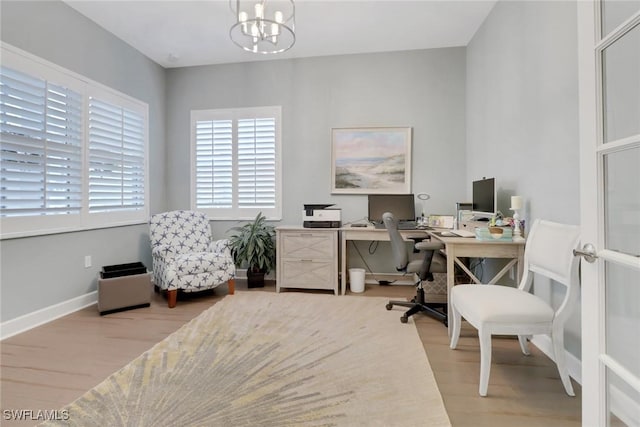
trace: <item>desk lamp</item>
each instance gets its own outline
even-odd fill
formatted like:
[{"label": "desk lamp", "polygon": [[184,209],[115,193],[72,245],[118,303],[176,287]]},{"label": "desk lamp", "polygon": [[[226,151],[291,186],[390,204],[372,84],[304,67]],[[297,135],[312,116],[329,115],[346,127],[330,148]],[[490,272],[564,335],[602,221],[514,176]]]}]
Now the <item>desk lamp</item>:
[{"label": "desk lamp", "polygon": [[[430,199],[430,195],[426,193],[422,192],[416,194],[417,199],[422,200],[420,201],[425,201]],[[421,225],[425,225],[425,217],[424,206],[425,205],[421,204],[421,214],[419,224]]]},{"label": "desk lamp", "polygon": [[514,211],[513,218],[514,222],[513,241],[523,241],[524,239],[522,236],[519,211],[523,208],[523,200],[522,196],[511,196],[511,205],[510,210]]}]

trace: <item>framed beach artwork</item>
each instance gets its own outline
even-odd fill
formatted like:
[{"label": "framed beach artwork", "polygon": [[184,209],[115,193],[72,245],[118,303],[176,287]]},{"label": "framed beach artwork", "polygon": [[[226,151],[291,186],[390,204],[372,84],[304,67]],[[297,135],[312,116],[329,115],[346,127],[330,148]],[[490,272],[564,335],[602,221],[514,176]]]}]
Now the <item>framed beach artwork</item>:
[{"label": "framed beach artwork", "polygon": [[337,194],[407,194],[411,192],[411,155],[412,133],[410,127],[380,127],[376,128],[332,128],[332,193]]}]

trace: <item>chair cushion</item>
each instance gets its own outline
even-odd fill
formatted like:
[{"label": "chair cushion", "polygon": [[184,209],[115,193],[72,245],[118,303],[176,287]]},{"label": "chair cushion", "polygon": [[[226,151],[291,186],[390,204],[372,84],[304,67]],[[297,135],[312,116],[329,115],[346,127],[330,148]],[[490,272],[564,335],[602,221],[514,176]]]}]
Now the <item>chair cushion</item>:
[{"label": "chair cushion", "polygon": [[178,276],[199,274],[213,272],[220,270],[227,270],[231,260],[217,253],[207,252],[202,252],[200,253],[191,253],[181,254],[176,257],[174,261]]},{"label": "chair cushion", "polygon": [[515,323],[537,323],[552,322],[554,315],[554,310],[545,302],[535,295],[511,287],[498,285],[456,285],[451,292],[451,301],[465,319],[477,322]]}]

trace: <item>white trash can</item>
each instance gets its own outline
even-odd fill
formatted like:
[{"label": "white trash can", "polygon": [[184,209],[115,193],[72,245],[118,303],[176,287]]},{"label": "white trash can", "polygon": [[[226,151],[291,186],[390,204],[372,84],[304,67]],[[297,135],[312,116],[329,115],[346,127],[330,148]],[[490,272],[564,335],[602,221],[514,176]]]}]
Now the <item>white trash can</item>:
[{"label": "white trash can", "polygon": [[361,268],[349,268],[349,276],[350,288],[351,292],[356,293],[362,293],[365,288],[365,269]]}]

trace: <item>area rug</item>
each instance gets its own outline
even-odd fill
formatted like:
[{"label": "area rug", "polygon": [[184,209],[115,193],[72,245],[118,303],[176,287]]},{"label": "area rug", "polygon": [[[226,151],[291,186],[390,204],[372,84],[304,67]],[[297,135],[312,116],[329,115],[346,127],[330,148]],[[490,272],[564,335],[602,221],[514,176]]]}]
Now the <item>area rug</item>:
[{"label": "area rug", "polygon": [[68,420],[48,422],[43,425],[100,426],[278,426],[451,426],[443,402],[413,321],[402,325],[397,311],[386,311],[384,298],[300,293],[239,292],[223,299],[67,407]]}]

